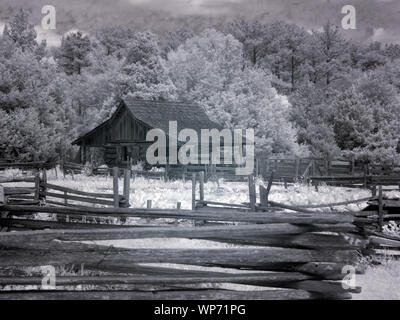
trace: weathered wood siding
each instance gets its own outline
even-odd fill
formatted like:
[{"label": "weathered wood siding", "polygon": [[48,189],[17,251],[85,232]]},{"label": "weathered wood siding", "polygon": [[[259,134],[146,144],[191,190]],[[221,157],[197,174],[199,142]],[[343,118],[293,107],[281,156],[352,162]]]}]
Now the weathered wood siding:
[{"label": "weathered wood siding", "polygon": [[115,118],[109,123],[107,132],[108,130],[107,142],[119,142],[124,141],[126,142],[143,141],[145,140],[147,131],[151,128],[143,124],[132,117],[127,109],[128,108],[123,107],[115,114]]}]

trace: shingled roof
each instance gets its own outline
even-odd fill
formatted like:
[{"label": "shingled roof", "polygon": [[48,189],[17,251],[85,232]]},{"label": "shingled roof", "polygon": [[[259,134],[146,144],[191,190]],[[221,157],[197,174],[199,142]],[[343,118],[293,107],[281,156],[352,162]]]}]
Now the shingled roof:
[{"label": "shingled roof", "polygon": [[[195,130],[199,135],[201,129],[214,129],[223,130],[222,126],[217,123],[210,120],[203,109],[198,105],[191,103],[181,102],[163,101],[143,100],[127,97],[120,101],[118,109],[125,106],[129,111],[131,116],[146,124],[152,128],[162,129],[167,135],[169,130],[169,121],[177,121],[178,131],[186,128]],[[117,110],[113,116],[98,126],[81,136],[72,143],[75,144],[79,144],[81,140],[93,134],[99,129],[109,124],[117,112]]]},{"label": "shingled roof", "polygon": [[168,133],[169,121],[177,121],[179,131],[186,128],[194,130],[199,133],[201,129],[214,129],[222,130],[222,126],[210,120],[203,109],[198,105],[192,103],[165,101],[142,100],[131,98],[124,98],[123,101],[133,116],[143,122],[154,128],[162,129],[164,132]]}]

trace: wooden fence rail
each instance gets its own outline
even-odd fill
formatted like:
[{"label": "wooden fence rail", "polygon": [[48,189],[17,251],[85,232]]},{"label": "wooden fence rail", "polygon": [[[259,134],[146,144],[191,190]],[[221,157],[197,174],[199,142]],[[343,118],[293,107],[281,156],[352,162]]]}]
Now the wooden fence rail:
[{"label": "wooden fence rail", "polygon": [[[367,244],[365,239],[356,244],[348,242],[339,232],[356,231],[355,216],[339,214],[288,214],[281,212],[262,213],[250,212],[244,213],[225,209],[206,212],[187,210],[128,209],[120,208],[77,208],[14,206],[0,206],[0,211],[7,212],[19,220],[33,212],[45,212],[54,214],[132,216],[155,218],[195,219],[236,222],[240,224],[230,225],[187,227],[132,227],[27,231],[0,234],[0,274],[9,269],[18,270],[27,266],[57,265],[82,265],[91,270],[108,270],[113,276],[74,276],[57,278],[57,287],[48,291],[60,298],[80,299],[85,297],[89,299],[114,298],[121,297],[123,292],[130,298],[140,299],[145,293],[152,292],[153,296],[167,298],[201,299],[205,297],[214,297],[220,299],[229,299],[233,297],[240,299],[266,298],[270,299],[351,298],[351,292],[359,292],[361,288],[343,289],[340,282],[343,277],[341,270],[345,264],[356,264],[359,250],[364,250]],[[179,238],[209,240],[224,244],[236,244],[236,247],[171,249],[131,249],[95,244],[98,240],[146,239],[151,238]],[[47,293],[40,291],[40,280],[36,277],[22,277],[14,276],[0,278],[0,285],[7,286],[0,293],[0,299],[43,299],[48,297]],[[145,271],[140,263],[161,263],[185,264],[202,267],[201,271],[154,267]],[[222,283],[263,286],[264,290],[259,292],[222,290]],[[251,271],[219,272],[208,270],[209,266],[237,269],[247,269]],[[30,285],[38,288],[25,292],[19,288]],[[319,234],[315,231],[331,231],[331,234]],[[206,296],[204,283],[208,283]],[[257,273],[257,271],[269,271],[269,273]],[[72,224],[64,224],[67,228]]]},{"label": "wooden fence rail", "polygon": [[[35,187],[2,187],[3,196],[30,196],[40,201],[40,205],[16,205],[7,201],[0,202],[0,226],[9,230],[23,230],[16,232],[0,232],[0,287],[0,299],[101,299],[118,298],[141,299],[206,299],[349,299],[352,293],[360,292],[360,287],[345,289],[341,282],[347,274],[342,272],[345,265],[354,266],[358,272],[363,272],[357,266],[360,254],[367,254],[372,246],[398,246],[397,239],[385,239],[379,229],[389,212],[391,201],[383,198],[381,187],[378,198],[374,197],[323,205],[331,207],[368,200],[373,206],[377,202],[378,208],[369,212],[313,212],[312,209],[322,206],[301,207],[271,201],[269,194],[274,176],[270,176],[268,188],[260,188],[262,197],[257,201],[254,176],[248,177],[249,204],[231,204],[207,201],[204,186],[205,175],[192,173],[192,210],[172,209],[153,209],[150,200],[147,208],[124,208],[120,201],[125,201],[129,194],[131,174],[125,170],[122,196],[118,191],[119,168],[113,169],[114,193],[106,195],[75,190],[47,183],[46,176],[36,175],[32,181]],[[111,240],[155,239],[175,238],[214,241],[216,246],[154,249],[143,247],[134,249],[114,246]],[[90,276],[85,274],[67,277],[57,274],[57,286],[43,291],[38,276],[29,275],[27,268],[51,265],[62,270],[67,266],[77,265],[93,272],[107,272],[111,275]],[[129,217],[144,218],[148,221],[159,219],[192,220],[200,223],[183,226],[159,226],[149,223],[147,227],[103,223],[110,217],[124,221]],[[50,206],[45,203],[55,195],[64,201],[101,200],[106,208],[84,207],[68,202],[68,206]],[[56,221],[48,221],[43,218],[31,219],[34,213],[44,213],[66,218]],[[142,266],[147,263],[183,264],[191,266],[186,270],[173,267]],[[243,291],[242,284],[264,288],[260,291]],[[237,286],[238,290],[227,290],[222,283],[230,283]],[[209,267],[229,269],[223,272],[217,272]],[[376,224],[379,228],[371,231],[371,224]],[[371,241],[368,232],[375,232]],[[283,209],[295,211],[289,214]]]}]

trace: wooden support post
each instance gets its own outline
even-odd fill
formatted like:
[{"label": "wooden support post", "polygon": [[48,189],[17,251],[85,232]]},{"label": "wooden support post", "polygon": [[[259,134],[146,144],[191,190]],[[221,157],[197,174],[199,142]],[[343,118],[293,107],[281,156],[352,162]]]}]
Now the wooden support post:
[{"label": "wooden support post", "polygon": [[377,193],[377,190],[376,185],[373,185],[371,189],[372,193],[372,197],[376,197]]},{"label": "wooden support post", "polygon": [[353,177],[355,174],[355,163],[354,156],[351,161],[351,171],[350,173]]},{"label": "wooden support post", "polygon": [[270,161],[268,158],[265,163],[265,177],[266,177],[270,169]]},{"label": "wooden support post", "polygon": [[42,184],[42,188],[43,194],[42,198],[46,199],[45,193],[47,190],[46,186],[47,182],[47,173],[46,169],[43,169],[42,174],[42,181],[41,179]]},{"label": "wooden support post", "polygon": [[363,184],[364,188],[367,188],[367,168],[368,167],[364,166],[364,179]]},{"label": "wooden support post", "polygon": [[182,179],[185,183],[186,182],[186,178],[187,168],[188,167],[184,166],[182,175]]},{"label": "wooden support post", "polygon": [[[67,215],[57,214],[56,217],[57,221],[60,222],[69,222],[69,215]],[[65,191],[63,192],[64,196],[64,203],[67,207],[68,203],[68,198],[67,200],[68,195],[67,191]]]},{"label": "wooden support post", "polygon": [[272,171],[270,175],[270,179],[269,179],[267,188],[266,193],[266,202],[267,206],[269,205],[268,200],[269,194],[273,183],[274,175],[274,171]]},{"label": "wooden support post", "polygon": [[64,162],[66,161],[62,160],[61,159],[60,165],[60,169],[63,173],[63,179],[65,179],[66,174],[64,166]]},{"label": "wooden support post", "polygon": [[169,167],[168,163],[166,163],[165,168],[165,173],[164,180],[167,181],[169,180],[168,175]]},{"label": "wooden support post", "polygon": [[0,205],[2,204],[6,204],[5,197],[4,188],[1,184],[0,187]]},{"label": "wooden support post", "polygon": [[181,202],[177,202],[177,210],[181,210]]},{"label": "wooden support post", "polygon": [[267,189],[264,186],[260,185],[259,187],[260,199],[260,203],[262,207],[267,207],[268,205],[267,193]]},{"label": "wooden support post", "polygon": [[251,211],[255,211],[256,205],[256,192],[254,179],[253,175],[249,175],[248,178],[249,193],[250,207]]},{"label": "wooden support post", "polygon": [[34,199],[37,201],[39,201],[40,197],[40,175],[38,171],[35,174],[35,192]]},{"label": "wooden support post", "polygon": [[284,180],[284,188],[287,189],[288,188],[287,183],[287,181],[285,177]]},{"label": "wooden support post", "polygon": [[113,187],[114,203],[114,207],[117,208],[119,207],[119,194],[118,187],[119,169],[118,167],[114,167],[113,170]]},{"label": "wooden support post", "polygon": [[256,166],[255,171],[255,176],[258,177],[259,175],[259,159],[257,158],[255,162]]},{"label": "wooden support post", "polygon": [[124,169],[124,187],[123,191],[124,201],[125,201],[128,206],[129,204],[130,188],[130,184],[131,170],[129,169]]},{"label": "wooden support post", "polygon": [[383,228],[383,196],[382,187],[380,184],[379,189],[379,205],[378,209],[379,221],[379,231],[382,232]]},{"label": "wooden support post", "polygon": [[327,175],[330,176],[331,176],[331,162],[328,158],[327,163]]},{"label": "wooden support post", "polygon": [[196,173],[193,173],[192,176],[192,210],[195,210],[196,208],[196,198],[195,200],[196,194]]},{"label": "wooden support post", "polygon": [[299,177],[300,163],[300,159],[298,158],[296,159],[295,172],[295,179],[298,179]]},{"label": "wooden support post", "polygon": [[147,209],[151,209],[152,207],[152,200],[147,200]]},{"label": "wooden support post", "polygon": [[205,175],[203,171],[199,172],[199,181],[200,185],[199,189],[200,193],[200,201],[203,202],[204,200],[204,177]]},{"label": "wooden support post", "polygon": [[312,176],[315,176],[316,174],[316,165],[314,160],[312,160]]}]

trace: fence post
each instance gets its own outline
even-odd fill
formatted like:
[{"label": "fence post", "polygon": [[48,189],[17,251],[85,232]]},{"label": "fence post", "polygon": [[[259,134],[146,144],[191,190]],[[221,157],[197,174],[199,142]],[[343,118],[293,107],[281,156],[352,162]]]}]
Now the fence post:
[{"label": "fence post", "polygon": [[46,186],[47,182],[47,174],[46,169],[43,169],[42,174],[42,179],[41,183],[42,181],[43,191],[43,196],[42,198],[46,199],[46,197],[45,193],[47,190]]},{"label": "fence post", "polygon": [[183,182],[186,182],[186,178],[187,168],[185,165],[183,169],[182,178]]},{"label": "fence post", "polygon": [[367,168],[364,164],[364,180],[363,182],[364,188],[367,188]]},{"label": "fence post", "polygon": [[259,175],[259,160],[257,157],[256,161],[255,165],[256,164],[255,174],[257,178]]},{"label": "fence post", "polygon": [[200,193],[200,200],[203,205],[204,197],[204,177],[205,175],[203,171],[202,171],[200,172],[199,173],[199,179],[200,185],[199,189]]},{"label": "fence post", "polygon": [[177,210],[180,210],[181,208],[181,202],[177,202]]},{"label": "fence post", "polygon": [[66,176],[65,167],[64,169],[65,160],[61,160],[60,165],[60,169],[63,173],[63,178],[64,180]]},{"label": "fence post", "polygon": [[274,171],[272,171],[270,175],[270,179],[269,179],[267,188],[266,193],[266,200],[267,206],[269,205],[268,200],[269,194],[273,183],[274,175]]},{"label": "fence post", "polygon": [[114,167],[113,170],[113,187],[114,203],[114,207],[117,208],[119,207],[119,196],[118,187],[119,173],[119,169],[118,167]]},{"label": "fence post", "polygon": [[36,198],[33,198],[37,201],[39,201],[40,195],[40,176],[38,170],[35,174],[35,193],[34,197]]},{"label": "fence post", "polygon": [[58,180],[58,179],[57,164],[57,162],[54,167],[54,169],[56,180]]},{"label": "fence post", "polygon": [[331,176],[331,160],[328,159],[326,164],[327,166],[327,176]]},{"label": "fence post", "polygon": [[195,210],[196,208],[196,198],[195,200],[196,194],[196,173],[193,173],[192,176],[192,210]]},{"label": "fence post", "polygon": [[256,193],[254,179],[253,175],[249,175],[248,177],[249,195],[250,203],[250,207],[251,211],[255,211],[256,203]]},{"label": "fence post", "polygon": [[6,200],[4,190],[4,188],[1,184],[0,187],[0,204],[6,204]]},{"label": "fence post", "polygon": [[377,193],[376,185],[373,185],[371,191],[372,189],[372,197],[376,197]]},{"label": "fence post", "polygon": [[151,209],[152,207],[152,200],[147,200],[147,209]]},{"label": "fence post", "polygon": [[353,177],[355,174],[355,162],[354,157],[352,157],[351,164],[351,171],[350,173]]},{"label": "fence post", "polygon": [[312,176],[314,177],[316,174],[315,162],[316,161],[312,160]]},{"label": "fence post", "polygon": [[296,158],[295,174],[295,179],[298,179],[299,175],[300,163],[300,159],[298,158]]},{"label": "fence post", "polygon": [[379,205],[378,209],[379,221],[379,231],[382,232],[383,228],[383,200],[382,187],[380,184],[379,189]]},{"label": "fence post", "polygon": [[259,187],[260,199],[260,203],[262,207],[267,207],[268,205],[267,194],[267,190],[264,186],[260,185]]},{"label": "fence post", "polygon": [[124,169],[124,187],[123,191],[124,201],[129,205],[130,188],[130,184],[131,170],[129,169]]},{"label": "fence post", "polygon": [[169,166],[168,163],[166,163],[165,168],[165,176],[164,180],[167,181],[168,181],[169,178],[168,177]]}]

